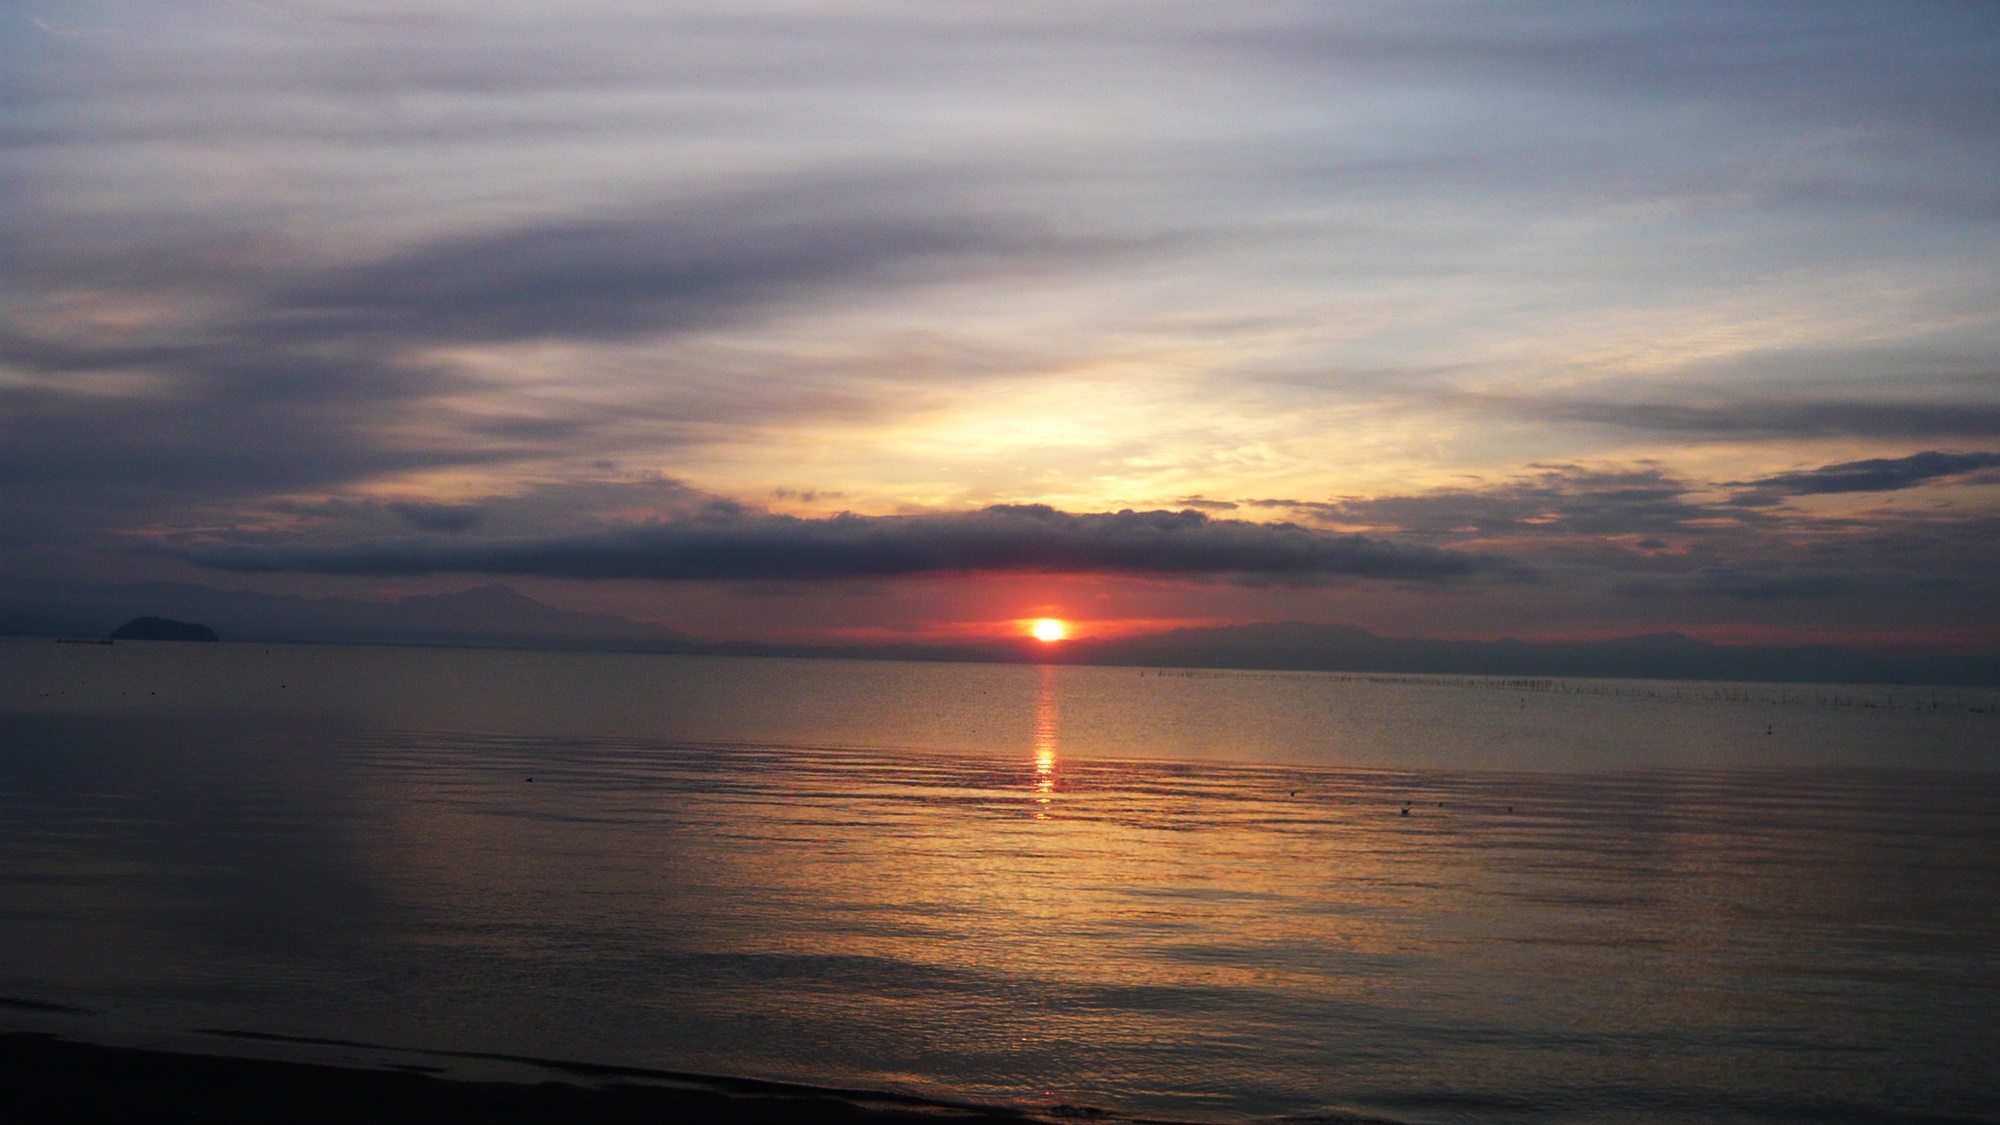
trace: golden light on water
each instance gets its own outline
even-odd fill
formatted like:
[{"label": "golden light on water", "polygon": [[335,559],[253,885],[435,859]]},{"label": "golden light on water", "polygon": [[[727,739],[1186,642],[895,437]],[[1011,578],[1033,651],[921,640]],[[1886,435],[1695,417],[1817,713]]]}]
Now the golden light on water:
[{"label": "golden light on water", "polygon": [[1060,641],[1066,638],[1068,632],[1066,623],[1058,619],[1050,618],[1040,618],[1033,622],[1030,629],[1031,635],[1040,641],[1047,643]]},{"label": "golden light on water", "polygon": [[[1038,806],[1048,806],[1056,787],[1056,757],[1058,724],[1057,693],[1053,669],[1045,666],[1040,669],[1040,682],[1036,700],[1034,738],[1035,788]],[[1035,819],[1047,819],[1046,807],[1035,811]]]}]

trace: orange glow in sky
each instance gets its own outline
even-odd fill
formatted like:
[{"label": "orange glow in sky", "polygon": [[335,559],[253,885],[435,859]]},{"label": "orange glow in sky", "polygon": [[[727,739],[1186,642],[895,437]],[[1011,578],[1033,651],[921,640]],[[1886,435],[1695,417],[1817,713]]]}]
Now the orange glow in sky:
[{"label": "orange glow in sky", "polygon": [[1033,621],[1030,632],[1038,640],[1046,643],[1063,640],[1067,635],[1067,627],[1063,621],[1051,618],[1041,618]]}]

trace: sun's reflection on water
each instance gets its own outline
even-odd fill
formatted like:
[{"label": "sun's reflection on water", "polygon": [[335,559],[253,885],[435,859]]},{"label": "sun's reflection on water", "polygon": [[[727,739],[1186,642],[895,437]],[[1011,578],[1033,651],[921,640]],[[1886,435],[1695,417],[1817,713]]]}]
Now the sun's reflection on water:
[{"label": "sun's reflection on water", "polygon": [[[1488,740],[1519,704],[1498,691],[1294,678],[1160,678],[1127,669],[675,663],[604,686],[597,654],[534,693],[543,655],[473,652],[433,666],[391,651],[367,681],[388,696],[428,666],[443,688],[513,667],[489,693],[496,723],[533,703],[574,726],[452,732],[453,711],[423,729],[369,726],[370,717],[251,723],[164,715],[0,715],[0,938],[7,978],[103,1011],[158,1011],[176,1027],[293,1028],[319,1035],[914,1092],[1010,1105],[1093,1104],[1157,1119],[1268,1120],[1391,1093],[1381,1112],[1408,1110],[1437,1073],[1469,1076],[1442,1109],[1551,1090],[1546,1117],[1660,1088],[1720,1116],[1808,1089],[1802,1108],[1881,1101],[1876,1081],[1939,1091],[1940,1117],[1969,1102],[1966,1053],[1987,1029],[1976,997],[2000,896],[2000,865],[1961,842],[1994,834],[1995,783],[1970,771],[1624,769],[1645,756],[1593,759],[1606,773],[1531,772]],[[1599,725],[1636,740],[1675,716],[1675,740],[1768,742],[1740,706],[1553,695],[1530,705],[1579,707],[1531,733],[1569,762]],[[594,713],[644,689],[681,708],[712,706],[769,726],[671,726],[649,735],[599,731]],[[1852,1055],[1857,1016],[1888,1054],[1873,1068],[1822,1065]],[[1308,744],[1268,717],[1291,715],[1325,760],[1235,759]],[[1894,992],[1870,966],[1900,964]],[[1802,931],[1819,944],[1786,962]]]},{"label": "sun's reflection on water", "polygon": [[1056,758],[1059,716],[1057,702],[1056,669],[1045,664],[1039,669],[1040,678],[1035,707],[1034,752],[1036,802],[1035,820],[1047,819],[1056,785]]}]

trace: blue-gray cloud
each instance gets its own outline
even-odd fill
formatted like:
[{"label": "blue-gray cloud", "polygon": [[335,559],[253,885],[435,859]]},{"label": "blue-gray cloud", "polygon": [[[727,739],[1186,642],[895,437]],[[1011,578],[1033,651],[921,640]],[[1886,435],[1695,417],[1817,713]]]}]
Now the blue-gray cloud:
[{"label": "blue-gray cloud", "polygon": [[[1543,467],[1523,477],[1470,486],[1441,488],[1421,493],[1314,502],[1291,499],[1259,499],[1246,502],[1253,507],[1286,510],[1334,523],[1361,524],[1433,541],[1460,541],[1499,537],[1541,539],[1608,538],[1645,534],[1680,533],[1715,520],[1716,510],[1689,497],[1699,486],[1655,468],[1591,469],[1578,466]],[[1760,518],[1753,513],[1730,512],[1731,522]]]},{"label": "blue-gray cloud", "polygon": [[1786,495],[1804,495],[1896,491],[1938,480],[2000,467],[2000,452],[1951,453],[1928,451],[1901,458],[1864,460],[1827,465],[1809,470],[1787,473],[1739,483],[1765,492]]},{"label": "blue-gray cloud", "polygon": [[1366,527],[1399,540],[1457,549],[1498,551],[1542,572],[1550,583],[1585,598],[1587,591],[1682,608],[1716,599],[1735,605],[1847,615],[1861,610],[1937,614],[1943,608],[2000,605],[2000,521],[1976,507],[1822,515],[1788,505],[1788,496],[1892,490],[1925,483],[1977,485],[2000,455],[1923,453],[1903,458],[1833,464],[1760,482],[1708,482],[1686,479],[1653,466],[1614,470],[1548,465],[1515,478],[1407,494],[1315,502],[1292,499],[1246,500],[1248,506],[1285,511],[1304,521]]},{"label": "blue-gray cloud", "polygon": [[[757,324],[817,303],[880,299],[947,274],[954,279],[1129,252],[1099,239],[1057,240],[1018,224],[963,214],[941,186],[919,176],[860,178],[834,175],[576,217],[520,221],[492,230],[434,235],[355,262],[209,267],[200,281],[230,296],[215,319],[183,333],[50,336],[0,329],[0,369],[32,377],[0,387],[0,509],[16,527],[39,523],[48,535],[89,535],[87,525],[129,519],[208,522],[197,510],[286,492],[333,488],[405,472],[623,451],[597,433],[655,415],[644,431],[655,457],[706,426],[778,422],[826,403],[784,379],[735,384],[728,395],[675,394],[677,379],[662,379],[662,403],[530,402],[519,416],[505,412],[506,392],[473,375],[413,357],[431,348],[544,339],[610,342],[640,336],[665,338]],[[138,242],[78,277],[51,263],[26,233],[0,234],[0,265],[56,288],[172,274],[175,260],[241,256],[234,245],[157,249]],[[78,392],[84,380],[130,376],[144,388],[134,393]],[[405,512],[398,515],[423,530],[446,530]]]},{"label": "blue-gray cloud", "polygon": [[1980,398],[1946,402],[1925,402],[1808,398],[1795,399],[1750,399],[1712,404],[1636,403],[1590,400],[1521,401],[1510,404],[1517,413],[1552,421],[1587,423],[1696,438],[1733,438],[1756,437],[1799,438],[1847,437],[1896,438],[2000,437],[2000,405]]},{"label": "blue-gray cloud", "polygon": [[1832,574],[1780,574],[1757,576],[1719,575],[1707,576],[1693,583],[1694,592],[1745,601],[1814,600],[1830,599],[1868,589],[1870,584],[1858,582],[1851,576]]},{"label": "blue-gray cloud", "polygon": [[1296,6],[1296,21],[1273,21],[1249,39],[1266,52],[1330,61],[1369,62],[1405,74],[1414,66],[1607,95],[1766,104],[1770,111],[1844,121],[1913,121],[1980,134],[2000,118],[2000,107],[1990,102],[1991,75],[1982,64],[1982,48],[2000,34],[2000,13],[1983,3],[1930,3],[1891,8],[1859,0],[1832,0],[1816,4],[1691,2],[1667,4],[1477,3],[1443,11],[1411,4],[1382,18],[1373,10],[1346,19],[1315,17],[1318,6]]},{"label": "blue-gray cloud", "polygon": [[[1302,0],[1085,4],[564,5],[447,9],[415,0],[380,18],[294,5],[213,8],[135,1],[0,14],[10,113],[0,125],[0,309],[0,566],[19,543],[186,541],[231,526],[242,565],[463,566],[614,567],[719,571],[730,549],[772,574],[787,543],[827,567],[967,565],[985,514],[835,526],[743,514],[727,535],[685,515],[712,496],[624,484],[595,461],[685,475],[725,448],[736,464],[781,464],[799,428],[842,463],[865,461],[878,419],[976,416],[986,388],[1073,371],[1106,400],[1185,391],[1185,414],[1110,425],[1081,470],[1027,453],[967,469],[947,450],[932,497],[1032,496],[1063,472],[1063,495],[1171,498],[1220,516],[1248,485],[1172,473],[1204,464],[1335,491],[1343,469],[1310,461],[1354,435],[1436,434],[1438,413],[1481,411],[1460,441],[1382,447],[1429,478],[1529,457],[1556,462],[1719,440],[1747,449],[1736,496],[1663,467],[1569,468],[1418,494],[1291,504],[1301,521],[1380,529],[1361,543],[1218,524],[1160,549],[1166,574],[1449,573],[1454,548],[1482,538],[1548,565],[1673,577],[1675,590],[1806,592],[1911,589],[1926,575],[1965,578],[1992,555],[1972,512],[1807,522],[1788,497],[1949,483],[1988,465],[1938,472],[1921,449],[1994,449],[2000,430],[1992,285],[2000,164],[1999,7],[1959,2],[1324,3]],[[1101,565],[1120,516],[1051,514],[1045,522],[1112,520],[1061,536],[986,542],[996,566]],[[731,476],[745,490],[812,483],[884,507],[918,494],[889,458],[849,477]],[[1588,381],[1673,354],[1684,331],[1715,361],[1632,382]],[[475,507],[425,503],[420,484],[449,474],[455,496],[490,491]],[[1854,461],[1786,474],[1826,438]],[[860,562],[864,528],[894,549]],[[604,532],[639,512],[662,523]]]},{"label": "blue-gray cloud", "polygon": [[392,501],[383,505],[388,511],[412,527],[422,531],[450,533],[469,531],[485,519],[487,512],[483,506],[476,504],[451,504],[427,502]]},{"label": "blue-gray cloud", "polygon": [[1525,569],[1504,559],[1297,526],[1214,519],[1196,511],[1138,511],[1074,514],[1039,505],[1009,505],[956,514],[871,517],[846,514],[820,519],[767,514],[720,502],[693,516],[581,535],[497,541],[396,540],[311,548],[223,546],[189,551],[186,556],[208,567],[247,572],[300,572],[361,575],[467,573],[597,579],[804,581],[994,572],[1107,573],[1311,582],[1350,577],[1426,581],[1526,575]]},{"label": "blue-gray cloud", "polygon": [[531,338],[610,339],[717,328],[827,293],[883,290],[953,271],[956,275],[1035,254],[1083,253],[1082,244],[1061,247],[1023,227],[961,214],[920,182],[828,178],[765,191],[656,206],[614,215],[568,218],[440,239],[380,260],[311,276],[273,292],[260,332],[415,343],[500,342]]}]

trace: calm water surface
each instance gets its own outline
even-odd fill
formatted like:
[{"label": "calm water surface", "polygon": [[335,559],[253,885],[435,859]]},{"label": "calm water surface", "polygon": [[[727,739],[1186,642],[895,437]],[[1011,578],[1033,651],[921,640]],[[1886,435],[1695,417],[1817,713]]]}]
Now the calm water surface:
[{"label": "calm water surface", "polygon": [[[2000,730],[1991,692],[1367,679],[1321,676],[386,649],[0,642],[0,997],[0,1023],[105,1040],[242,1049],[197,1029],[224,1029],[414,1048],[535,1055],[1023,1104],[1222,1120],[1346,1111],[1415,1122],[1994,1120],[2000,1110]],[[410,1061],[387,1052],[323,1048],[352,1061]]]}]

